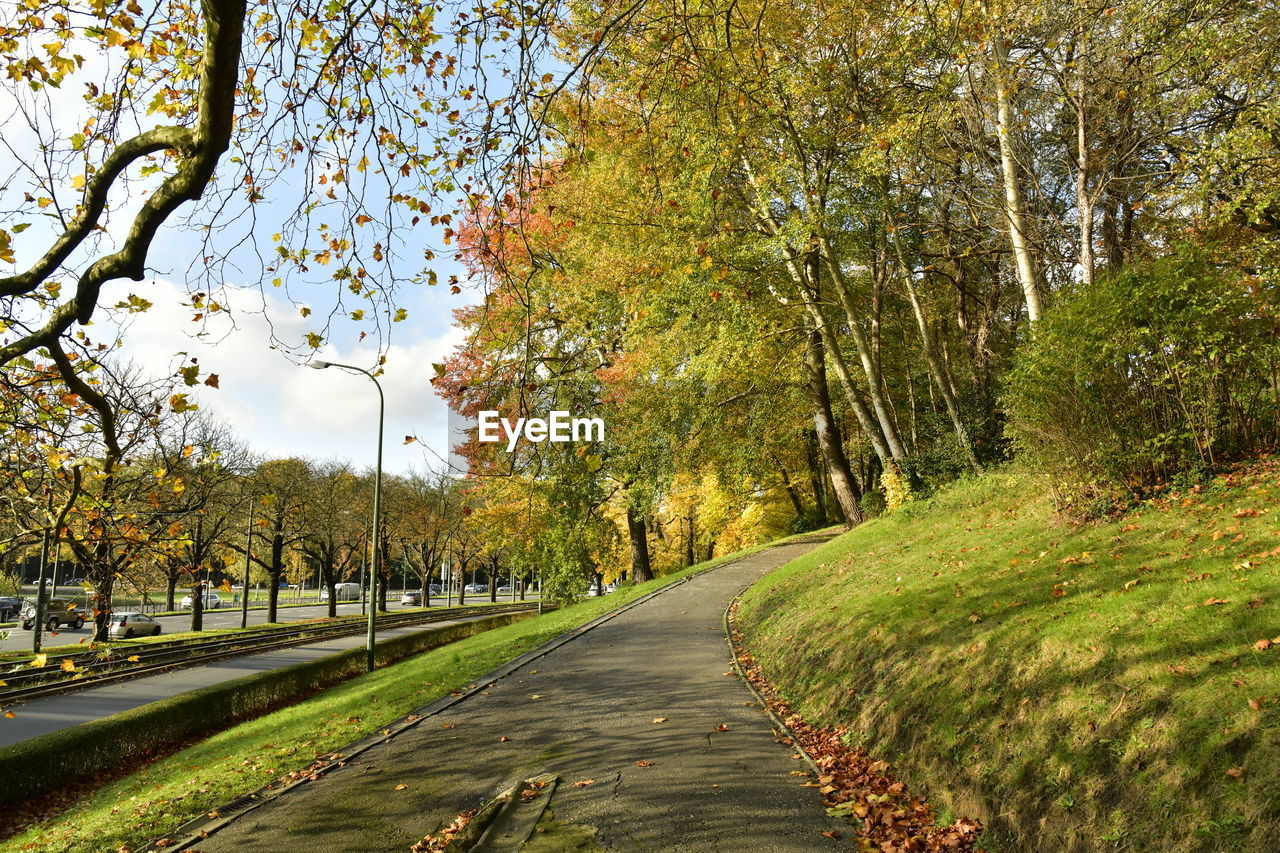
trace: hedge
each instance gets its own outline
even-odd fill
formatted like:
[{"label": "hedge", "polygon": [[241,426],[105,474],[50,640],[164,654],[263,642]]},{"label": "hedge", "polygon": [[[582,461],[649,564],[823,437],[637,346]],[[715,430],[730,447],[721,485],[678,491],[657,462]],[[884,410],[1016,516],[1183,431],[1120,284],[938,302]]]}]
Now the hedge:
[{"label": "hedge", "polygon": [[[99,719],[0,748],[0,806],[21,802],[61,785],[106,771],[113,772],[166,749],[178,746],[365,672],[366,649],[354,648],[317,659],[208,686]],[[380,641],[374,649],[377,667],[530,617],[532,612],[500,614]]]}]

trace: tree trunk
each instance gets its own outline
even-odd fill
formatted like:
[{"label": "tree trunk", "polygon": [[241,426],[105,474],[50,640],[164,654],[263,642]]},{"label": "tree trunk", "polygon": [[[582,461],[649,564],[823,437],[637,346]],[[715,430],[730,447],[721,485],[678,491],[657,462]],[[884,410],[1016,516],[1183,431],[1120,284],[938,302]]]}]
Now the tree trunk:
[{"label": "tree trunk", "polygon": [[336,582],[331,571],[326,578],[326,587],[328,591],[328,618],[336,618],[337,614],[337,607]]},{"label": "tree trunk", "polygon": [[1028,235],[1017,163],[1012,139],[1013,121],[1008,84],[1007,50],[1002,32],[994,32],[991,38],[995,51],[996,111],[996,129],[1000,154],[1001,171],[1005,200],[1004,214],[1007,222],[1016,274],[1023,293],[1030,323],[1038,322],[1041,312],[1040,299]]},{"label": "tree trunk", "polygon": [[1094,278],[1095,262],[1093,241],[1094,223],[1094,205],[1089,189],[1090,169],[1087,140],[1086,64],[1083,56],[1077,56],[1075,105],[1076,117],[1076,198],[1079,227],[1079,253],[1078,262],[1081,268],[1082,281],[1086,284],[1091,284]]},{"label": "tree trunk", "polygon": [[166,580],[166,610],[172,612],[175,608],[175,604],[176,588],[178,579],[176,574],[170,574]]},{"label": "tree trunk", "polygon": [[852,527],[862,522],[863,517],[859,504],[861,495],[845,454],[831,408],[829,388],[826,379],[822,336],[815,330],[811,330],[807,337],[806,365],[808,376],[808,388],[814,415],[815,432],[846,527]]},{"label": "tree trunk", "polygon": [[270,583],[268,598],[268,604],[267,623],[277,623],[279,588],[279,584],[283,571],[283,538],[278,534],[272,538],[271,559],[271,566],[269,571]]},{"label": "tree trunk", "polygon": [[816,516],[820,523],[827,523],[829,515],[826,497],[826,475],[820,459],[816,434],[812,428],[806,432],[805,448],[806,458],[810,472],[811,484],[815,498],[815,506]]},{"label": "tree trunk", "polygon": [[192,587],[191,594],[192,602],[190,631],[195,632],[199,632],[203,630],[203,609],[205,592],[205,588],[203,582],[198,582]]},{"label": "tree trunk", "polygon": [[[927,322],[914,280],[914,273],[909,265],[901,244],[898,228],[893,227],[892,240],[904,284],[907,291],[921,340],[921,344],[928,371],[942,397],[958,441],[974,473],[981,474],[982,470],[973,451],[971,442],[960,415],[953,388],[945,366],[939,359],[931,328]],[[885,189],[885,203],[889,204],[887,189]]]},{"label": "tree trunk", "polygon": [[647,532],[644,520],[631,505],[627,506],[627,518],[628,530],[631,548],[631,572],[636,584],[653,579],[647,540]]},{"label": "tree trunk", "polygon": [[696,533],[696,512],[695,508],[691,506],[686,519],[688,526],[687,532],[685,538],[685,566],[691,566],[696,563],[695,549]]},{"label": "tree trunk", "polygon": [[[890,408],[883,392],[883,381],[880,365],[863,333],[851,292],[839,263],[826,239],[822,236],[819,240],[823,262],[842,306],[867,382],[869,396],[890,457],[895,464],[901,466],[904,459],[904,452]],[[812,282],[818,281],[817,258],[814,258],[810,275]],[[835,342],[827,338],[826,343],[829,351],[834,348]],[[881,457],[882,464],[888,466],[889,460]]]}]

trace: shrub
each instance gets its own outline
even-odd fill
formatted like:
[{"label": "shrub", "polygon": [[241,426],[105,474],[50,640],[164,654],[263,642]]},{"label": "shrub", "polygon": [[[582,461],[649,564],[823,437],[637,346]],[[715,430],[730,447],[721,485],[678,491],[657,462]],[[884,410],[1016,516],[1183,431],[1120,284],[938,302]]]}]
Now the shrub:
[{"label": "shrub", "polygon": [[1277,320],[1278,294],[1274,283],[1211,263],[1200,249],[1182,246],[1165,258],[1120,270],[1064,292],[1036,328],[1009,375],[1004,399],[1010,436],[1019,450],[1029,455],[1053,476],[1059,503],[1093,513],[1113,502],[1139,497],[1175,478],[1197,478],[1239,457],[1276,446],[1280,402],[1276,365],[1280,359]]}]

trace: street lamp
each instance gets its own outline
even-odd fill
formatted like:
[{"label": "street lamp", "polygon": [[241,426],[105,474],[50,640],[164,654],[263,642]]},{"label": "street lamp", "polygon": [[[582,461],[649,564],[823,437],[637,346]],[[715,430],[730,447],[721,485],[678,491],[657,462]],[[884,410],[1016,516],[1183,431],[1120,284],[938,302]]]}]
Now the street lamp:
[{"label": "street lamp", "polygon": [[366,648],[367,656],[367,671],[372,672],[375,666],[376,618],[376,598],[380,536],[380,519],[383,439],[385,407],[385,399],[380,384],[372,372],[356,366],[319,360],[311,361],[309,366],[318,370],[333,367],[359,372],[367,376],[374,384],[379,396],[379,415],[375,477],[371,564],[369,573],[369,599]]}]

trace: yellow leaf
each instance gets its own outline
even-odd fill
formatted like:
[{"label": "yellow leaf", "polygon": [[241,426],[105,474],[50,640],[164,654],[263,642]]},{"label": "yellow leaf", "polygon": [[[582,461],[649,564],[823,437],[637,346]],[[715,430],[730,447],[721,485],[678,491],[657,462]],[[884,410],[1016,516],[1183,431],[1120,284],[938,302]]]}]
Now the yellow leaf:
[{"label": "yellow leaf", "polygon": [[35,656],[30,663],[30,667],[37,668],[45,666],[47,661],[47,655],[44,653],[40,653]]},{"label": "yellow leaf", "polygon": [[84,187],[86,183],[86,177],[82,173],[73,177],[71,183],[73,188],[80,189]]},{"label": "yellow leaf", "polygon": [[75,666],[74,662],[70,659],[65,659],[61,664],[61,669],[66,672],[72,672],[75,670]]},{"label": "yellow leaf", "polygon": [[127,661],[132,662],[139,662],[140,659],[138,655],[132,655],[127,657]]},{"label": "yellow leaf", "polygon": [[12,719],[17,716],[11,711],[6,710],[3,715],[7,718]]}]

